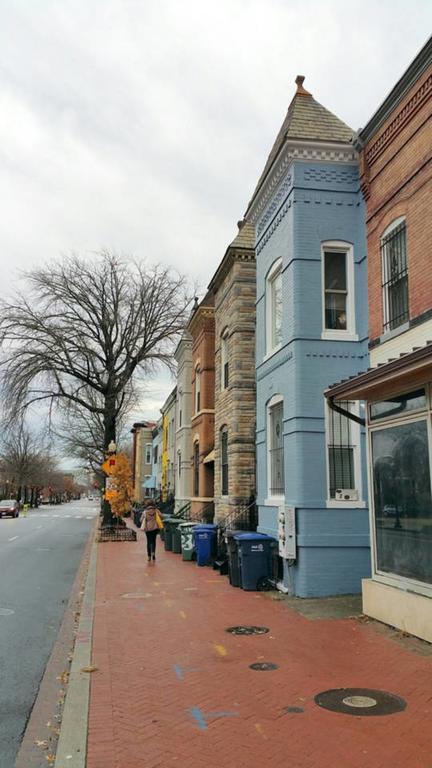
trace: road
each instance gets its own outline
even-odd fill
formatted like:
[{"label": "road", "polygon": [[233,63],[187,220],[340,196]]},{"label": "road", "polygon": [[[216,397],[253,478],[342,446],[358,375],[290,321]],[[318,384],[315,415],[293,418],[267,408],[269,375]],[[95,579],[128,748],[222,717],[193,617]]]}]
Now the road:
[{"label": "road", "polygon": [[16,519],[0,518],[0,768],[12,768],[48,660],[59,629],[85,545],[98,510],[96,502],[82,500],[58,506],[44,506]]}]

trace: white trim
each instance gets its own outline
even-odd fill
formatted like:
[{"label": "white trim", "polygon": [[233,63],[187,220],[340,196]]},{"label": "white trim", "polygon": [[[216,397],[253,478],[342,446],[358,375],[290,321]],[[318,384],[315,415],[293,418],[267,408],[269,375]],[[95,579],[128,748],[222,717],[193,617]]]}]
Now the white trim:
[{"label": "white trim", "polygon": [[380,245],[382,240],[386,237],[397,227],[403,222],[406,221],[406,216],[404,215],[397,218],[390,223],[380,236]]},{"label": "white trim", "polygon": [[[321,339],[327,339],[353,341],[357,341],[359,336],[356,334],[355,311],[355,291],[354,268],[354,254],[353,245],[347,241],[331,240],[321,242],[321,290],[322,312],[322,328]],[[347,325],[346,330],[340,329],[330,329],[326,328],[325,310],[325,253],[328,251],[345,253],[346,257],[346,283],[347,287],[346,302]]]},{"label": "white trim", "polygon": [[[266,341],[266,356],[271,355],[281,347],[282,343],[280,342],[274,346],[273,341],[273,317],[274,313],[273,286],[277,278],[280,276],[282,281],[282,258],[278,257],[272,264],[265,278],[265,304],[266,326],[266,331],[265,335]],[[281,303],[283,308],[282,289],[282,285],[281,288]],[[281,326],[282,324],[282,317],[281,319]]]},{"label": "white trim", "polygon": [[281,350],[283,345],[281,344],[279,344],[269,352],[263,357],[262,362],[264,362],[271,358],[272,357],[279,351]]},{"label": "white trim", "polygon": [[[266,405],[266,452],[267,474],[266,483],[267,493],[270,494],[271,474],[271,461],[270,457],[271,443],[271,409],[280,403],[282,403],[282,445],[284,450],[284,445],[283,422],[284,418],[283,411],[283,406],[284,400],[283,395],[278,393],[272,396]],[[279,494],[281,495],[268,496],[267,501],[276,502],[272,506],[278,506],[284,502],[285,494]],[[285,465],[284,467],[284,479],[285,477]]]},{"label": "white trim", "polygon": [[281,496],[270,497],[265,499],[263,503],[263,506],[275,507],[278,507],[285,503],[285,495],[281,495]]},{"label": "white trim", "polygon": [[[330,478],[329,455],[329,438],[330,432],[329,417],[331,409],[326,398],[324,403],[325,413],[325,447],[326,469],[326,508],[366,508],[366,503],[364,500],[363,478],[361,468],[361,436],[360,425],[354,421],[350,422],[352,440],[354,467],[354,490],[358,490],[359,499],[355,501],[339,501],[330,497]],[[359,417],[360,404],[359,401],[347,401],[352,403],[351,412]]]}]

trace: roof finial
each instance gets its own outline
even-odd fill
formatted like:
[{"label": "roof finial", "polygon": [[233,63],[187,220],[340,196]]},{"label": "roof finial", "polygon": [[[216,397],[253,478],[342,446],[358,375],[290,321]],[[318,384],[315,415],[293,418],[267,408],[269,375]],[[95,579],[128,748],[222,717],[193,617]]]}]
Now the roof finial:
[{"label": "roof finial", "polygon": [[297,75],[295,82],[297,86],[297,90],[296,95],[300,94],[301,95],[312,95],[303,87],[304,79],[305,81],[305,76],[301,75]]}]

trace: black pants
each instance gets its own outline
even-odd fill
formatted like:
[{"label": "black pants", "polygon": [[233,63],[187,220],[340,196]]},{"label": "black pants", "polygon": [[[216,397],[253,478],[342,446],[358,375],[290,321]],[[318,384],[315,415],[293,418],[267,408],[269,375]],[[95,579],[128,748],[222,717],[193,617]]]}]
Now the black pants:
[{"label": "black pants", "polygon": [[158,531],[154,530],[155,531],[146,531],[147,543],[147,553],[149,558],[153,555],[155,555],[156,549],[156,539]]}]

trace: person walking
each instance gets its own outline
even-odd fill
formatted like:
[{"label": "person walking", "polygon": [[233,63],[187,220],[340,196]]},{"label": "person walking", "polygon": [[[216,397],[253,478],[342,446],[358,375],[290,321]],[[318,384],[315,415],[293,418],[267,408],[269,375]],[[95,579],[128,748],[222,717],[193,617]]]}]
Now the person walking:
[{"label": "person walking", "polygon": [[155,561],[156,545],[156,538],[159,530],[163,529],[163,523],[159,511],[156,506],[154,501],[149,500],[146,504],[141,521],[141,529],[145,531],[147,540],[147,546],[148,562]]}]

